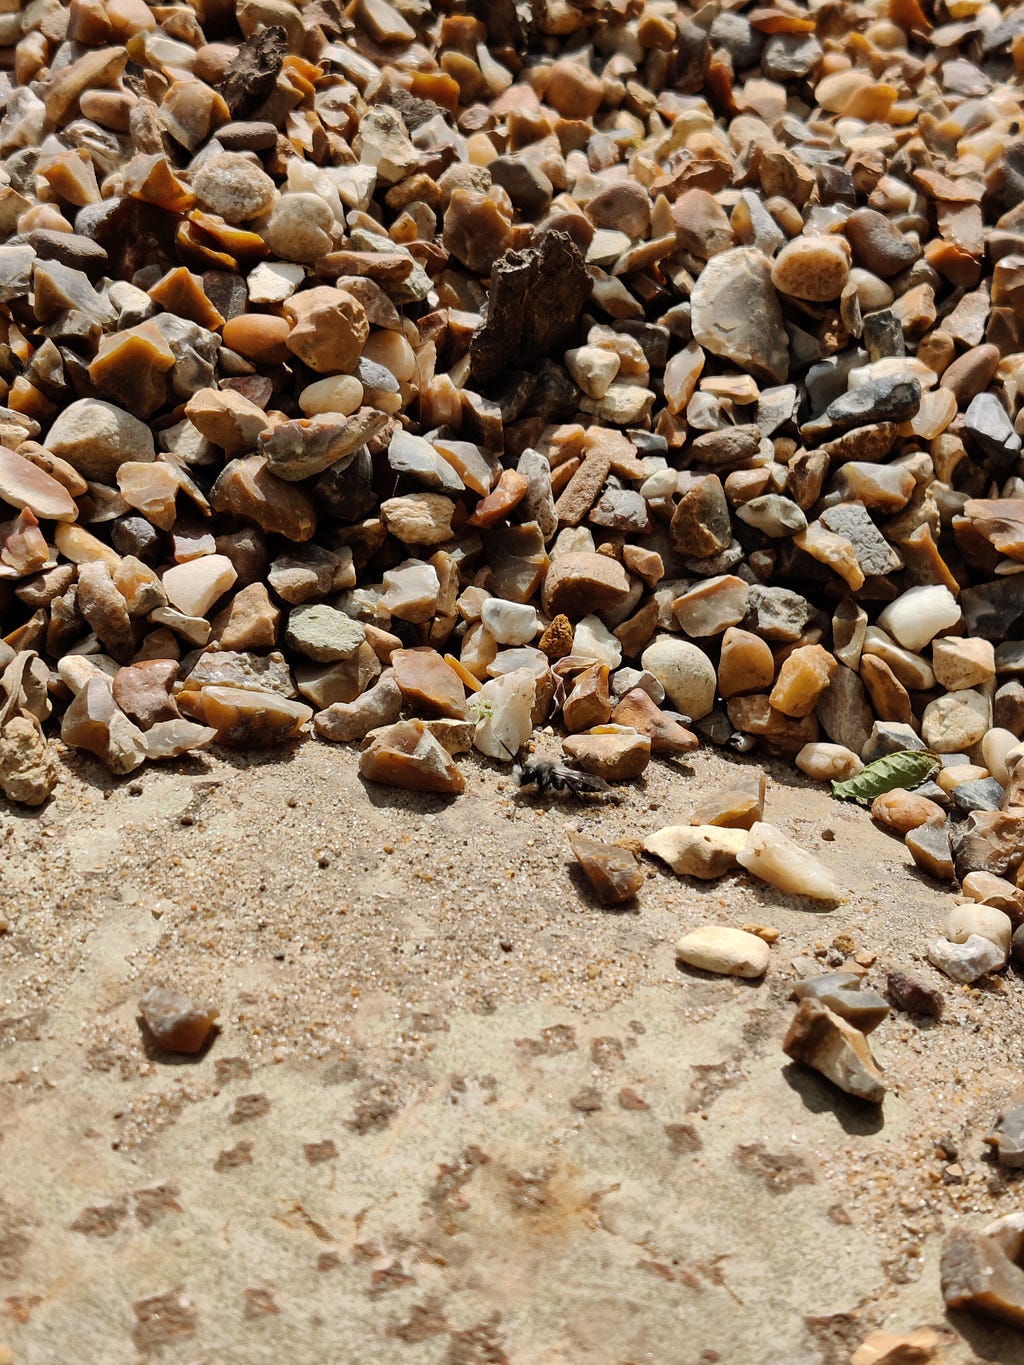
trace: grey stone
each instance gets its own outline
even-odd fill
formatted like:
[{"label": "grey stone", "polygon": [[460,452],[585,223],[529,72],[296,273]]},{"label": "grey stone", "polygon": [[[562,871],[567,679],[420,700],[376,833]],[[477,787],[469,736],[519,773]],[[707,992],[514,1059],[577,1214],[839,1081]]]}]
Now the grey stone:
[{"label": "grey stone", "polygon": [[1015,431],[1011,420],[1006,410],[995,394],[985,392],[977,395],[970,403],[964,415],[964,432],[969,446],[973,448],[982,456],[989,459],[1003,472],[1010,472],[1015,465],[1021,449],[1021,438]]},{"label": "grey stone", "polygon": [[850,390],[830,403],[822,416],[801,426],[801,433],[807,441],[831,436],[855,426],[882,421],[902,422],[911,418],[917,413],[922,395],[921,384],[911,375],[896,375],[872,379],[855,389]]},{"label": "grey stone", "polygon": [[705,266],[691,292],[691,324],[695,341],[713,354],[751,371],[757,378],[778,384],[788,379],[789,351],[778,298],[771,280],[771,264],[758,248],[740,247],[716,255]]},{"label": "grey stone", "polygon": [[351,657],[365,640],[365,629],[362,623],[354,620],[344,612],[323,603],[296,607],[289,614],[285,637],[289,647],[315,662],[327,663]]},{"label": "grey stone", "polygon": [[901,561],[875,525],[861,503],[841,503],[821,511],[820,521],[830,530],[852,542],[861,569],[866,576],[885,575],[901,567]]},{"label": "grey stone", "polygon": [[799,594],[789,589],[754,584],[750,589],[747,615],[744,622],[745,627],[769,640],[793,642],[799,639],[813,613],[811,605]]},{"label": "grey stone", "polygon": [[844,746],[859,755],[870,742],[874,717],[873,712],[867,701],[865,689],[857,673],[841,664],[836,671],[829,686],[818,700],[815,714],[824,731],[833,742]]}]

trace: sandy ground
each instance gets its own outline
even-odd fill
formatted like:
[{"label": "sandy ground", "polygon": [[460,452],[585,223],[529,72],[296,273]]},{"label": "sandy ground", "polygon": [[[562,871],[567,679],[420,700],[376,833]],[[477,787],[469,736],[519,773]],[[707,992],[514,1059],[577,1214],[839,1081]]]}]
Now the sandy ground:
[{"label": "sandy ground", "polygon": [[[210,756],[113,782],[89,758],[71,754],[53,801],[41,813],[0,813],[0,1335],[18,1365],[261,1365],[266,1362],[564,1365],[842,1364],[871,1328],[937,1324],[950,1334],[950,1362],[1021,1361],[1022,1337],[943,1310],[937,1264],[945,1230],[1021,1207],[1016,1182],[990,1160],[981,1138],[1020,1077],[1023,983],[1014,975],[984,992],[952,986],[920,961],[951,900],[914,870],[901,843],[772,762],[766,814],[837,871],[850,899],[831,912],[783,897],[741,875],[706,885],[684,883],[652,863],[635,909],[613,913],[597,905],[571,866],[567,830],[620,839],[688,819],[693,803],[746,761],[707,750],[685,765],[658,763],[615,804],[514,803],[507,771],[466,758],[467,794],[452,801],[363,786],[352,750],[311,743],[264,759]],[[878,954],[869,983],[900,962],[943,986],[947,1014],[937,1027],[892,1015],[872,1038],[891,1088],[881,1111],[847,1099],[782,1055],[796,957],[839,962],[849,946]],[[707,921],[771,924],[781,932],[766,981],[754,984],[679,971],[672,948],[681,931]],[[219,1034],[201,1058],[182,1062],[148,1049],[137,1023],[137,998],[155,981],[177,986],[220,1008]]]}]

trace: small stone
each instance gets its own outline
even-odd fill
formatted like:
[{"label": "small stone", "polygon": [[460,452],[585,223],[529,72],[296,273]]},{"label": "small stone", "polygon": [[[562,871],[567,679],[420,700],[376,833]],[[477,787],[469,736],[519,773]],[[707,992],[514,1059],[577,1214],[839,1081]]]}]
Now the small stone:
[{"label": "small stone", "polygon": [[642,775],[650,761],[652,746],[650,736],[637,733],[593,733],[570,735],[564,742],[565,751],[583,771],[612,782],[632,780]]},{"label": "small stone", "polygon": [[57,766],[52,749],[48,745],[37,717],[24,714],[11,716],[0,728],[0,789],[9,801],[34,807],[41,805],[49,798],[58,780]]},{"label": "small stone", "polygon": [[271,602],[266,586],[262,583],[252,583],[240,590],[228,605],[213,619],[212,635],[225,650],[269,649],[275,647],[281,612]]},{"label": "small stone", "polygon": [[78,510],[68,490],[47,472],[20,454],[0,445],[0,497],[16,509],[27,508],[38,518],[72,522],[77,519]]},{"label": "small stone", "polygon": [[434,546],[445,543],[452,537],[452,519],[456,506],[449,498],[437,493],[421,492],[384,500],[380,507],[381,516],[389,532],[405,545]]},{"label": "small stone", "polygon": [[780,308],[771,277],[771,265],[759,249],[741,246],[713,256],[702,271],[691,293],[691,314],[694,339],[706,350],[771,383],[783,383],[788,376],[789,362],[787,341]]},{"label": "small stone", "polygon": [[925,709],[921,723],[922,737],[929,748],[941,753],[965,752],[981,740],[989,728],[991,716],[989,698],[979,691],[966,690],[948,693],[932,702]]},{"label": "small stone", "polygon": [[217,731],[218,743],[240,748],[262,748],[290,742],[298,738],[303,727],[313,715],[313,708],[269,691],[231,686],[209,685],[195,691],[182,691],[177,698],[180,708],[195,719]]},{"label": "small stone", "polygon": [[1008,954],[988,939],[973,933],[963,943],[953,943],[944,938],[935,940],[928,946],[927,955],[930,962],[951,979],[960,983],[969,984],[994,971],[999,970],[1006,965]]},{"label": "small stone", "polygon": [[61,738],[66,744],[93,753],[115,774],[124,775],[138,768],[147,758],[145,736],[113,702],[111,679],[98,671],[91,675],[77,693],[64,715],[61,725]]},{"label": "small stone", "polygon": [[746,843],[747,831],[714,825],[699,826],[679,825],[666,827],[644,838],[643,849],[667,863],[677,875],[698,877],[704,880],[713,880],[736,868],[739,853]]},{"label": "small stone", "polygon": [[839,297],[849,278],[850,262],[845,243],[841,238],[825,236],[804,236],[795,239],[784,246],[775,259],[772,269],[772,281],[776,289],[791,296],[816,302],[825,302]]},{"label": "small stone", "polygon": [[267,425],[267,414],[257,405],[243,395],[231,389],[205,388],[192,395],[185,406],[185,415],[205,438],[222,449],[228,457],[244,455],[254,450],[260,435]]},{"label": "small stone", "polygon": [[1007,915],[1015,928],[1024,922],[1024,890],[1019,889],[1009,880],[984,871],[975,871],[969,873],[964,877],[961,888],[964,894],[977,903],[997,908]]},{"label": "small stone", "polygon": [[1024,1169],[1024,1088],[1018,1088],[1005,1103],[997,1116],[992,1132],[986,1135],[983,1140],[994,1149],[1001,1165],[1010,1169]]},{"label": "small stone", "polygon": [[375,685],[349,703],[335,702],[317,713],[314,719],[315,732],[322,738],[334,742],[350,742],[364,739],[372,730],[391,725],[399,719],[403,702],[403,694],[395,682],[392,674],[390,670],[382,674]]},{"label": "small stone", "polygon": [[954,847],[956,873],[961,882],[969,872],[982,871],[1001,876],[1009,872],[1015,872],[1024,860],[1024,808],[1011,807],[1001,811],[974,811],[957,830]]},{"label": "small stone", "polygon": [[136,663],[119,669],[114,676],[112,693],[115,704],[142,730],[147,732],[156,723],[178,719],[178,708],[171,695],[171,688],[178,675],[178,664],[175,660],[156,659]]},{"label": "small stone", "polygon": [[843,781],[863,770],[864,764],[853,751],[840,744],[820,742],[813,742],[805,745],[795,756],[796,766],[809,777],[819,781]]},{"label": "small stone", "polygon": [[82,398],[72,403],[59,414],[46,436],[46,449],[67,462],[86,478],[109,484],[114,483],[119,466],[126,461],[153,461],[156,455],[150,428],[130,414],[100,399]]},{"label": "small stone", "polygon": [[646,690],[638,687],[627,692],[612,711],[612,720],[619,725],[628,726],[649,737],[651,745],[651,753],[657,755],[690,753],[700,747],[697,736],[664,713]]},{"label": "small stone", "polygon": [[897,789],[881,795],[874,799],[871,806],[871,816],[878,823],[902,836],[931,821],[945,822],[944,812],[935,802],[914,793]]},{"label": "small stone", "polygon": [[854,1352],[850,1360],[850,1365],[940,1365],[943,1358],[942,1340],[937,1332],[929,1327],[921,1327],[911,1332],[901,1333],[880,1330],[870,1333]]},{"label": "small stone", "polygon": [[350,372],[355,368],[369,335],[369,325],[364,307],[351,293],[328,286],[317,286],[292,295],[283,306],[286,314],[293,325],[287,341],[288,349],[311,369],[323,374]]},{"label": "small stone", "polygon": [[563,705],[563,721],[569,732],[577,732],[607,723],[611,714],[611,702],[608,686],[609,666],[602,664],[595,664],[586,668],[576,676],[571,690]]},{"label": "small stone", "polygon": [[763,817],[766,781],[764,773],[753,773],[751,779],[746,785],[727,788],[704,799],[695,806],[691,818],[693,825],[714,825],[740,830],[748,830]]},{"label": "small stone", "polygon": [[887,987],[888,997],[895,1007],[907,1013],[928,1016],[937,1019],[941,1018],[943,1011],[943,997],[937,989],[914,974],[903,969],[898,968],[890,971],[887,977]]},{"label": "small stone", "polygon": [[717,682],[714,668],[706,654],[695,645],[664,635],[659,637],[642,653],[642,666],[658,679],[675,709],[692,719],[699,719],[709,714],[713,707]]},{"label": "small stone", "polygon": [[644,883],[643,873],[634,855],[625,848],[596,841],[578,834],[569,833],[572,850],[593,890],[603,904],[622,904],[633,900]]},{"label": "small stone", "polygon": [[407,703],[424,715],[463,719],[467,717],[465,689],[458,675],[435,650],[427,648],[396,649],[390,657],[395,679]]},{"label": "small stone", "polygon": [[327,413],[280,423],[271,431],[260,432],[257,445],[258,453],[266,457],[268,469],[276,476],[289,481],[297,481],[314,476],[347,460],[388,424],[387,415],[370,407],[363,407],[347,417],[337,413]]},{"label": "small stone", "polygon": [[407,789],[444,794],[459,794],[465,789],[465,779],[446,750],[420,720],[407,720],[391,725],[377,732],[359,757],[359,774],[366,780]]},{"label": "small stone", "polygon": [[860,975],[850,971],[837,971],[807,978],[797,984],[792,991],[792,998],[799,1000],[810,998],[817,1000],[866,1035],[879,1026],[889,1014],[889,1005],[881,995],[872,990],[862,988]]},{"label": "small stone", "polygon": [[168,601],[185,614],[198,617],[205,616],[211,607],[236,581],[237,573],[230,559],[219,553],[200,557],[172,567],[163,573],[162,583]]},{"label": "small stone", "polygon": [[956,625],[961,619],[960,608],[947,587],[931,585],[911,588],[886,607],[879,616],[878,625],[908,650],[919,651],[932,641],[935,635]]},{"label": "small stone", "polygon": [[856,209],[847,219],[845,231],[857,265],[886,280],[911,266],[919,251],[885,215],[873,209]]},{"label": "small stone", "polygon": [[1008,1323],[1017,1328],[1024,1326],[1024,1271],[1020,1268],[1024,1254],[1024,1216],[1015,1212],[988,1225],[981,1233],[957,1226],[948,1235],[943,1248],[940,1264],[942,1291],[947,1307],[967,1310]]},{"label": "small stone", "polygon": [[783,892],[825,901],[837,901],[842,899],[842,894],[832,874],[820,861],[775,827],[763,822],[756,822],[748,832],[744,844],[737,856],[738,862],[755,876]]},{"label": "small stone", "polygon": [[733,538],[728,504],[721,480],[713,474],[695,480],[684,492],[674,511],[671,524],[673,546],[683,555],[701,559],[711,557],[728,548]]},{"label": "small stone", "polygon": [[758,636],[746,630],[730,627],[723,634],[717,682],[719,695],[726,700],[737,695],[760,692],[771,687],[775,674],[775,663],[769,646]]},{"label": "small stone", "polygon": [[478,718],[473,745],[487,757],[504,760],[518,753],[533,732],[533,711],[537,694],[537,681],[530,669],[520,668],[490,679],[476,692],[467,705],[470,716]]},{"label": "small stone", "polygon": [[327,663],[351,658],[365,641],[366,635],[364,625],[341,611],[324,603],[297,606],[289,614],[285,634],[286,643],[292,649],[317,663]]},{"label": "small stone", "polygon": [[987,938],[1008,956],[1011,946],[1013,926],[1009,916],[993,906],[978,904],[964,904],[953,908],[947,915],[945,929],[947,939],[954,943],[964,943],[973,935]]},{"label": "small stone", "polygon": [[767,970],[770,958],[770,947],[763,939],[743,930],[725,926],[705,925],[686,934],[676,942],[676,960],[704,971],[753,979],[761,978]]},{"label": "small stone", "polygon": [[784,661],[769,698],[772,708],[794,718],[806,717],[813,711],[820,697],[830,684],[837,668],[836,659],[819,645],[797,648]]},{"label": "small stone", "polygon": [[215,1009],[196,1007],[191,999],[182,993],[159,986],[149,989],[139,1000],[139,1009],[149,1033],[158,1046],[169,1052],[191,1055],[201,1052],[209,1039],[219,1012]]},{"label": "small stone", "polygon": [[998,469],[1009,472],[1017,462],[1021,448],[1021,438],[1016,432],[1012,421],[1005,408],[996,396],[990,393],[979,393],[970,403],[964,416],[964,430],[968,443],[984,457],[992,461]]},{"label": "small stone", "polygon": [[673,613],[685,633],[693,638],[702,638],[719,634],[743,621],[747,607],[748,585],[743,579],[730,575],[719,575],[708,579],[675,599],[672,604]]},{"label": "small stone", "polygon": [[619,563],[605,555],[588,552],[562,554],[552,560],[543,582],[542,602],[545,612],[552,617],[563,614],[573,621],[595,612],[616,610],[628,599],[630,591],[628,575]]},{"label": "small stone", "polygon": [[927,820],[905,834],[905,843],[916,865],[938,880],[949,882],[953,880],[954,868],[950,842],[950,829],[944,815]]},{"label": "small stone", "polygon": [[220,216],[227,223],[238,224],[260,216],[271,208],[276,197],[276,187],[273,181],[252,157],[245,154],[225,151],[216,153],[207,159],[193,177],[192,187],[198,201],[207,210]]},{"label": "small stone", "polygon": [[863,1033],[817,1000],[808,998],[802,1000],[783,1043],[783,1052],[793,1060],[812,1067],[846,1093],[873,1103],[881,1103],[887,1089]]},{"label": "small stone", "polygon": [[382,584],[384,590],[380,603],[394,618],[416,624],[426,623],[434,616],[440,593],[440,579],[434,565],[421,560],[406,560],[384,573]]},{"label": "small stone", "polygon": [[295,670],[295,682],[300,695],[320,712],[336,703],[350,703],[357,699],[381,673],[381,665],[370,643],[364,642],[350,659],[328,664],[299,664]]},{"label": "small stone", "polygon": [[523,646],[531,643],[539,630],[539,621],[536,609],[528,604],[512,603],[499,598],[489,598],[483,603],[481,618],[485,627],[498,644],[510,646]]}]

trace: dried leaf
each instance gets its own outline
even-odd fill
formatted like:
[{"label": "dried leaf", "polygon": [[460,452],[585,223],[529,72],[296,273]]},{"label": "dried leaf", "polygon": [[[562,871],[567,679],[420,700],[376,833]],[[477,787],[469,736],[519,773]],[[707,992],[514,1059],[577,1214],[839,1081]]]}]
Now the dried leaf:
[{"label": "dried leaf", "polygon": [[839,799],[853,801],[867,807],[878,796],[897,789],[912,790],[930,778],[941,765],[937,756],[929,751],[902,750],[882,757],[867,765],[860,773],[845,781],[832,781],[832,794]]}]

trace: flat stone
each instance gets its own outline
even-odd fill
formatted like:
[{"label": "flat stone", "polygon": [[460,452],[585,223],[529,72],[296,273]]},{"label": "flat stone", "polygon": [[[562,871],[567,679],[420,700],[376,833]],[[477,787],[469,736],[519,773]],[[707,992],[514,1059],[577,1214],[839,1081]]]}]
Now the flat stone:
[{"label": "flat stone", "polygon": [[[612,719],[615,723],[635,729],[650,739],[651,753],[657,755],[690,753],[700,746],[697,736],[664,713],[644,688],[637,687],[627,692],[612,710]],[[658,682],[658,686],[664,696],[664,690]]]},{"label": "flat stone", "polygon": [[195,691],[186,690],[178,694],[177,700],[181,709],[194,718],[216,730],[219,743],[238,748],[263,748],[294,741],[313,714],[313,708],[270,691],[211,684]]},{"label": "flat stone", "polygon": [[607,556],[586,552],[561,555],[552,561],[544,579],[542,601],[545,612],[552,617],[563,613],[573,621],[596,611],[615,610],[627,600],[630,590],[628,575],[620,564]]},{"label": "flat stone", "polygon": [[465,689],[457,674],[435,650],[427,648],[395,650],[391,656],[394,679],[408,704],[426,716],[438,716],[464,720],[467,716]]},{"label": "flat stone", "polygon": [[564,750],[582,770],[610,782],[633,780],[642,775],[651,760],[652,744],[649,735],[637,733],[593,733],[570,735],[564,742]]},{"label": "flat stone", "polygon": [[677,825],[664,828],[645,837],[643,845],[645,851],[667,863],[677,875],[698,877],[703,880],[714,880],[737,868],[737,856],[746,842],[746,831],[714,825],[701,826]]},{"label": "flat stone", "polygon": [[603,904],[616,905],[633,901],[643,884],[644,874],[633,854],[624,848],[591,839],[576,833],[570,833],[569,838],[573,852],[594,892]]},{"label": "flat stone", "polygon": [[866,1035],[879,1026],[890,1012],[888,1003],[878,992],[861,987],[862,978],[854,972],[837,971],[807,978],[798,983],[792,991],[792,998],[799,1000],[810,998],[817,1000]]},{"label": "flat stone", "polygon": [[403,702],[403,695],[390,670],[382,673],[376,684],[349,703],[335,702],[317,713],[314,719],[315,732],[322,738],[334,742],[352,742],[363,739],[373,730],[391,725],[399,719]]},{"label": "flat stone", "polygon": [[286,643],[292,649],[317,663],[328,663],[349,658],[356,653],[367,637],[362,622],[354,620],[345,613],[324,603],[296,606],[289,614],[285,632]]},{"label": "flat stone", "polygon": [[413,719],[396,723],[378,732],[360,754],[359,771],[361,777],[380,784],[413,790],[444,794],[459,794],[465,789],[465,779],[442,744],[433,737],[422,721]]},{"label": "flat stone", "polygon": [[839,901],[843,896],[831,872],[820,861],[777,828],[764,822],[756,822],[746,834],[744,844],[738,855],[739,864],[756,877],[783,892],[825,901]]},{"label": "flat stone", "polygon": [[694,481],[685,491],[677,504],[672,517],[671,530],[673,545],[681,554],[702,559],[711,557],[728,548],[733,538],[728,504],[721,481],[716,475],[708,475]]}]

